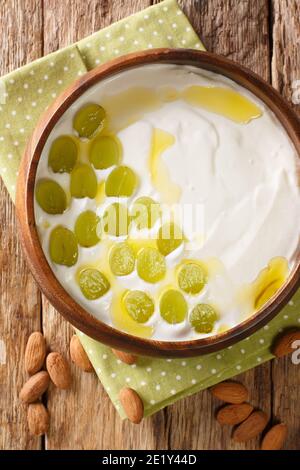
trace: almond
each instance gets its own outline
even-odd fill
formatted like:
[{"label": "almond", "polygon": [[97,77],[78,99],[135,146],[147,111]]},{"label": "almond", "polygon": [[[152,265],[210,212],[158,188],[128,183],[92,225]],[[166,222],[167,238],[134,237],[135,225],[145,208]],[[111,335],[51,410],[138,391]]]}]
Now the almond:
[{"label": "almond", "polygon": [[295,350],[292,346],[295,341],[300,341],[300,329],[294,329],[284,333],[277,338],[272,348],[272,353],[277,357],[282,357],[286,355],[290,354]]},{"label": "almond", "polygon": [[44,434],[48,431],[49,425],[49,415],[47,410],[42,403],[33,403],[29,405],[27,415],[27,420],[30,433],[34,435],[39,436]]},{"label": "almond", "polygon": [[233,433],[233,439],[237,442],[245,442],[259,435],[263,431],[266,426],[268,422],[268,418],[265,412],[259,411],[254,411],[250,416],[235,429]]},{"label": "almond", "polygon": [[50,379],[48,372],[44,371],[41,371],[30,377],[28,381],[24,385],[20,392],[19,397],[24,403],[31,403],[36,401],[47,389],[49,385]]},{"label": "almond", "polygon": [[234,404],[238,404],[242,403],[248,399],[248,391],[245,386],[239,383],[233,382],[223,382],[216,385],[210,389],[212,394],[219,399],[228,403]]},{"label": "almond", "polygon": [[77,335],[73,335],[70,342],[70,355],[73,362],[81,369],[86,372],[91,372],[93,371],[93,367],[80,341]]},{"label": "almond", "polygon": [[120,360],[125,363],[129,365],[136,363],[137,359],[137,357],[136,356],[129,353],[126,353],[122,351],[114,349],[112,349],[113,354]]},{"label": "almond", "polygon": [[274,425],[265,435],[262,441],[261,448],[261,450],[278,450],[282,449],[285,440],[287,435],[287,427],[285,424],[281,423],[281,424]]},{"label": "almond", "polygon": [[128,419],[132,422],[136,424],[140,423],[143,417],[144,413],[144,407],[143,402],[137,392],[133,389],[124,387],[121,390],[119,394],[119,398]]},{"label": "almond", "polygon": [[29,336],[26,347],[25,352],[25,369],[28,373],[28,374],[32,375],[39,371],[42,367],[45,359],[46,353],[46,344],[44,336],[39,332],[34,332]]},{"label": "almond", "polygon": [[71,378],[70,368],[68,363],[60,353],[56,352],[51,352],[46,359],[46,366],[49,374],[52,381],[58,388],[62,389],[66,389],[70,387],[72,379]]},{"label": "almond", "polygon": [[222,425],[235,425],[240,423],[247,419],[250,414],[251,414],[253,410],[253,406],[247,403],[243,403],[241,404],[235,404],[227,405],[219,410],[216,417],[218,422]]}]

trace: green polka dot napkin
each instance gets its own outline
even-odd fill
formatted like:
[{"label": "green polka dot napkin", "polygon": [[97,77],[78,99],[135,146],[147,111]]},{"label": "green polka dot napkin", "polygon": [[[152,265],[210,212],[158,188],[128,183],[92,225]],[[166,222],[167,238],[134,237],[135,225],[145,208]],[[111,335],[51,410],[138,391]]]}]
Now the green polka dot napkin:
[{"label": "green polka dot napkin", "polygon": [[[120,55],[138,50],[159,47],[180,47],[204,49],[202,44],[185,16],[179,8],[175,0],[166,0],[158,4],[108,27],[73,45],[38,60],[0,79],[0,173],[12,198],[15,198],[15,187],[19,163],[27,141],[40,116],[58,94],[82,74],[96,66]],[[165,359],[139,358],[137,364],[127,365],[120,362],[107,347],[78,332],[81,341],[88,354],[98,376],[120,414],[124,417],[124,413],[118,401],[118,392],[125,384],[137,390],[145,403],[145,415],[150,415],[181,398],[206,388],[218,382],[251,368],[272,358],[269,349],[273,338],[284,328],[300,325],[300,291],[271,323],[249,338],[225,350],[198,358],[188,359]]]}]

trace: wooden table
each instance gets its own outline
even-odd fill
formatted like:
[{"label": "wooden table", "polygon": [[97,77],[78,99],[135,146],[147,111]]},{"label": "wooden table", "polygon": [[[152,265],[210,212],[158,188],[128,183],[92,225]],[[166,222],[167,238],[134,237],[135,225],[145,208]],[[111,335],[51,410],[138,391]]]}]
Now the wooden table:
[{"label": "wooden table", "polygon": [[[217,403],[208,392],[199,393],[161,411],[138,426],[120,420],[98,379],[92,374],[83,374],[73,367],[74,385],[71,391],[58,391],[54,388],[49,389],[46,399],[51,418],[51,429],[45,438],[30,437],[26,423],[26,408],[21,406],[18,399],[18,393],[26,377],[23,367],[23,354],[28,335],[35,330],[42,330],[51,348],[68,354],[68,346],[72,329],[40,293],[26,266],[16,232],[15,211],[4,185],[0,182],[0,215],[1,219],[0,240],[0,339],[6,350],[6,363],[0,366],[0,449],[248,449],[257,448],[258,440],[245,445],[234,445],[230,438],[230,430],[221,428],[213,418]],[[292,82],[300,78],[300,0],[187,0],[180,3],[208,49],[248,66],[270,82],[290,101],[293,93]],[[148,0],[13,0],[0,1],[0,74],[4,74],[18,67],[75,41],[155,2]],[[300,420],[299,387],[300,383],[299,366],[292,365],[289,359],[270,362],[240,376],[239,379],[249,387],[252,401],[258,407],[268,412],[273,421],[282,420],[289,425],[289,435],[286,445],[287,450],[300,448],[299,424]]]}]

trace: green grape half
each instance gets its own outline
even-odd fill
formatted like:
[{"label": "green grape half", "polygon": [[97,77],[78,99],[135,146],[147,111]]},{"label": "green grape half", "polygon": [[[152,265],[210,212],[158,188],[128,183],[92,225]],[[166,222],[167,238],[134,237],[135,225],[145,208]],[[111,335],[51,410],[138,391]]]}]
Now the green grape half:
[{"label": "green grape half", "polygon": [[203,288],[207,282],[207,278],[206,273],[203,267],[196,263],[190,262],[186,262],[180,269],[178,275],[178,284],[181,289],[185,292],[189,294],[193,294],[194,295],[199,293]]},{"label": "green grape half", "polygon": [[152,283],[156,283],[163,279],[166,273],[166,265],[164,256],[155,248],[151,247],[144,247],[138,252],[137,259],[137,271],[140,278],[147,282]]},{"label": "green grape half", "polygon": [[218,318],[217,314],[213,307],[207,304],[199,304],[194,307],[191,313],[190,318],[190,322],[194,329],[199,333],[208,334],[213,330],[215,322]]},{"label": "green grape half", "polygon": [[102,136],[100,135],[95,138],[91,144],[89,155],[89,159],[90,161],[96,169],[106,169],[114,165],[119,164],[120,158],[120,144],[117,139],[111,136]]},{"label": "green grape half", "polygon": [[52,231],[50,235],[49,249],[50,253],[50,257],[53,262],[57,264],[64,265],[70,267],[76,264],[78,257],[78,249],[76,237],[72,231],[62,226],[56,226]]},{"label": "green grape half", "polygon": [[136,189],[137,185],[137,178],[133,170],[126,166],[119,166],[112,170],[107,179],[105,185],[105,192],[108,197],[128,197],[132,196]]},{"label": "green grape half", "polygon": [[72,137],[65,135],[59,137],[52,143],[49,154],[48,160],[48,164],[54,173],[63,173],[65,172],[70,173],[74,167],[77,161],[78,153],[78,149],[76,143]]},{"label": "green grape half", "polygon": [[149,197],[139,197],[134,203],[132,211],[132,216],[138,229],[150,229],[153,227],[160,216],[160,208],[159,204]]},{"label": "green grape half", "polygon": [[93,169],[88,164],[82,164],[75,167],[71,173],[71,177],[70,188],[71,196],[75,198],[83,198],[87,197],[91,199],[95,198],[98,189],[97,178]]},{"label": "green grape half", "polygon": [[160,314],[164,320],[171,324],[175,324],[183,322],[186,317],[188,309],[187,303],[184,297],[181,292],[175,289],[170,289],[163,294],[160,301]]},{"label": "green grape half", "polygon": [[130,221],[128,212],[127,207],[123,204],[116,202],[107,207],[104,213],[103,218],[103,230],[110,235],[115,236],[124,236],[128,234]]},{"label": "green grape half", "polygon": [[100,241],[101,233],[101,228],[100,219],[95,212],[91,211],[92,210],[88,210],[81,213],[78,217],[75,223],[75,234],[77,238],[79,245],[86,247],[91,247],[96,245]]},{"label": "green grape half", "polygon": [[157,244],[159,250],[165,257],[176,249],[182,244],[183,240],[183,235],[182,231],[179,226],[172,222],[168,222],[161,226],[158,233]]},{"label": "green grape half", "polygon": [[67,206],[67,200],[66,195],[63,189],[56,181],[49,179],[42,179],[37,182],[35,193],[36,199],[39,205],[46,213],[51,214],[62,214],[65,210]]},{"label": "green grape half", "polygon": [[110,284],[108,280],[105,275],[98,270],[93,268],[86,268],[79,273],[79,285],[82,292],[85,297],[89,300],[95,300],[101,297],[108,292],[110,288]]},{"label": "green grape half", "polygon": [[133,250],[130,245],[126,242],[122,242],[117,244],[111,249],[109,258],[109,262],[111,270],[114,275],[119,276],[129,275],[134,270],[135,264],[135,255]]},{"label": "green grape half", "polygon": [[139,323],[143,323],[147,322],[154,312],[155,306],[154,308],[154,303],[150,296],[144,292],[139,290],[128,291],[124,296],[122,300],[123,300],[123,304],[126,310],[133,320]]},{"label": "green grape half", "polygon": [[85,105],[77,111],[74,117],[73,122],[73,127],[80,137],[89,138],[93,136],[96,131],[103,129],[105,122],[106,117],[106,113],[104,109],[99,105],[94,103],[90,103]]}]

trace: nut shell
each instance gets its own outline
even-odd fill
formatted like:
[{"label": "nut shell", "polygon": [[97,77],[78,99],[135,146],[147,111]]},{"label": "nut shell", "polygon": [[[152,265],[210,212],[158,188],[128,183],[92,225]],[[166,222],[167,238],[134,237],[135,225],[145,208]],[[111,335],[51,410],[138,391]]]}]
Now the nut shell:
[{"label": "nut shell", "polygon": [[240,404],[233,404],[227,405],[219,410],[216,417],[218,422],[222,425],[236,425],[246,420],[253,410],[253,406],[247,403]]},{"label": "nut shell", "polygon": [[278,450],[282,449],[285,440],[287,435],[287,427],[285,424],[281,423],[282,424],[277,424],[272,427],[265,435],[262,441],[261,448],[261,450]]},{"label": "nut shell", "polygon": [[281,335],[276,339],[274,344],[272,348],[272,352],[277,358],[290,354],[296,350],[292,347],[292,346],[295,341],[300,341],[300,329],[293,329]]},{"label": "nut shell", "polygon": [[113,349],[112,350],[113,354],[120,360],[124,363],[128,364],[129,365],[135,364],[137,361],[137,356],[119,350]]}]

